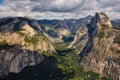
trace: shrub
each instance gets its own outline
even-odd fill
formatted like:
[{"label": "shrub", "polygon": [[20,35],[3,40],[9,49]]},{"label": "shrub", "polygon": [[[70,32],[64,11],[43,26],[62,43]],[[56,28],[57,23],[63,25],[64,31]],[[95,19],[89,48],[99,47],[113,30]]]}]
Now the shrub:
[{"label": "shrub", "polygon": [[116,43],[120,45],[120,37],[116,37],[113,42]]},{"label": "shrub", "polygon": [[120,50],[117,50],[117,53],[120,54]]},{"label": "shrub", "polygon": [[15,32],[21,36],[24,36],[25,34],[20,31]]},{"label": "shrub", "polygon": [[67,49],[65,44],[58,44],[57,42],[56,46],[57,50],[60,50],[58,51],[57,51],[57,55],[55,55],[55,56],[57,60],[57,66],[55,66],[63,72],[61,74],[63,75],[59,75],[62,77],[61,80],[95,80],[100,79],[100,75],[91,71],[86,71],[88,72],[84,71],[84,69],[83,68],[79,66],[79,62],[80,58],[78,54],[75,54],[77,53],[73,50],[75,49]]},{"label": "shrub", "polygon": [[102,31],[101,31],[95,36],[98,37],[100,39],[102,39],[105,35],[106,34]]},{"label": "shrub", "polygon": [[0,42],[0,49],[5,49],[6,50],[12,48],[10,47],[14,47],[14,45],[8,45],[8,44],[5,40],[2,42]]},{"label": "shrub", "polygon": [[102,27],[108,27],[108,24],[102,24]]},{"label": "shrub", "polygon": [[0,46],[6,45],[8,43],[4,40],[3,42],[0,42]]},{"label": "shrub", "polygon": [[35,36],[31,37],[25,37],[25,39],[24,40],[29,43],[33,43],[34,44],[38,42],[40,40]]}]

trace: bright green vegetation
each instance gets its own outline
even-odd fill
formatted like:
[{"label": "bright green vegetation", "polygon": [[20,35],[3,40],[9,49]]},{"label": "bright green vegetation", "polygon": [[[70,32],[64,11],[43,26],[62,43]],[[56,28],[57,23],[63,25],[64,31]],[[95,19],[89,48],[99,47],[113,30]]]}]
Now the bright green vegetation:
[{"label": "bright green vegetation", "polygon": [[[57,60],[58,60],[57,67],[62,70],[62,74],[61,72],[62,76],[61,74],[62,80],[92,80],[90,79],[95,80],[99,78],[99,74],[98,74],[91,72],[85,72],[82,67],[79,66],[79,56],[78,55],[73,52],[75,51],[69,50],[70,51],[65,54],[66,50],[63,54],[61,53],[62,54],[58,53],[60,54],[56,56]],[[63,52],[62,50],[61,52]]]},{"label": "bright green vegetation", "polygon": [[68,49],[69,52],[64,51],[67,53],[63,55],[61,54],[63,53],[59,54],[54,54],[50,56],[50,55],[48,56],[44,55],[45,59],[46,59],[44,63],[42,63],[39,65],[37,65],[33,67],[27,67],[20,73],[18,74],[21,76],[15,75],[11,78],[14,78],[9,80],[13,80],[39,80],[37,79],[44,80],[111,80],[106,78],[107,77],[100,78],[100,75],[91,71],[86,71],[88,72],[84,71],[84,69],[83,68],[79,66],[79,56],[76,54],[74,54],[74,50],[72,50]]},{"label": "bright green vegetation", "polygon": [[102,39],[105,35],[104,31],[100,31],[96,36],[97,37],[100,39]]},{"label": "bright green vegetation", "polygon": [[116,37],[113,42],[116,43],[120,45],[120,37]]},{"label": "bright green vegetation", "polygon": [[55,45],[57,50],[57,54],[53,55],[57,60],[56,64],[56,68],[62,71],[60,72],[62,73],[56,73],[56,75],[60,75],[58,77],[60,78],[57,80],[99,80],[97,79],[105,80],[109,80],[106,78],[107,79],[103,78],[100,78],[100,75],[91,71],[86,72],[83,68],[79,66],[79,62],[80,58],[78,54],[75,53],[74,49],[67,49],[66,46],[68,43],[56,43]]},{"label": "bright green vegetation", "polygon": [[109,80],[111,79],[104,78],[100,78],[100,75],[91,71],[86,71],[88,72],[84,71],[84,70],[79,64],[80,56],[75,53],[74,49],[68,49],[65,47],[69,44],[67,43],[56,43],[55,47],[57,50],[57,52],[52,54],[53,53],[47,53],[51,55],[43,54],[45,59],[45,61],[44,62],[39,64],[35,66],[29,66],[24,68],[20,73],[16,74],[11,74],[10,78],[8,75],[8,80],[27,80],[25,79],[30,80]]}]

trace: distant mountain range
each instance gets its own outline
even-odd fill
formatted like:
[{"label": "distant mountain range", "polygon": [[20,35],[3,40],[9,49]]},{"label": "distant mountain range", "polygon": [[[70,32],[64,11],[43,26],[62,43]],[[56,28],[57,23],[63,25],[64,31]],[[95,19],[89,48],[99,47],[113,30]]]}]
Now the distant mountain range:
[{"label": "distant mountain range", "polygon": [[[63,37],[66,36],[70,36],[76,33],[79,28],[85,26],[89,23],[91,18],[93,17],[91,16],[87,16],[87,17],[79,19],[72,19],[58,20],[39,20],[38,22],[41,26],[42,29],[53,38],[56,40],[54,41],[61,42],[62,42]],[[56,38],[58,39],[55,39]]]},{"label": "distant mountain range", "polygon": [[[25,17],[9,17],[1,18],[0,21],[0,75],[1,79],[9,80],[9,77],[13,79],[13,76],[18,76],[13,80],[16,80],[22,76],[21,80],[28,78],[28,77],[36,80],[50,80],[48,79],[55,80],[62,80],[64,75],[65,76],[66,76],[64,70],[72,71],[71,68],[75,68],[76,72],[74,73],[77,73],[77,68],[75,67],[83,67],[85,72],[89,71],[100,74],[100,75],[99,79],[96,79],[88,74],[88,73],[84,74],[86,78],[86,79],[81,78],[79,79],[87,80],[91,79],[92,80],[105,80],[100,77],[106,77],[110,78],[107,80],[120,80],[120,26],[120,19],[115,19],[110,21],[110,20],[106,14],[102,12],[100,12],[95,14],[95,16],[90,16],[90,15],[84,18],[79,19],[51,20],[38,20],[32,19]],[[65,67],[71,64],[73,55],[77,55],[78,56],[73,58],[75,59],[79,56],[79,61],[74,63],[77,64],[73,67],[71,66],[68,68]],[[66,59],[70,59],[71,61],[68,60],[69,63],[64,62]],[[36,79],[36,76],[38,77],[43,79]],[[34,79],[30,75],[33,75],[34,74]],[[58,62],[62,59],[62,63]],[[72,51],[72,55],[69,56],[69,55]],[[28,73],[29,72],[29,76],[25,73]],[[15,73],[20,73],[18,74],[13,74]],[[49,68],[53,70],[49,70],[49,69]],[[81,71],[79,74],[82,73]],[[42,77],[45,76],[46,74],[46,77]],[[57,65],[59,64],[60,66]],[[44,71],[41,70],[46,70]]]},{"label": "distant mountain range", "polygon": [[115,19],[111,21],[111,22],[113,26],[114,27],[118,29],[120,29],[120,19]]},{"label": "distant mountain range", "polygon": [[88,15],[90,16],[84,17],[86,18],[76,19],[72,19],[58,20],[41,20],[37,21],[42,25],[44,26],[45,25],[49,25],[50,27],[54,27],[55,29],[60,28],[65,28],[69,30],[71,32],[76,33],[76,32],[80,26],[81,27],[86,26],[86,23],[87,25],[90,21],[92,17],[93,16]]}]

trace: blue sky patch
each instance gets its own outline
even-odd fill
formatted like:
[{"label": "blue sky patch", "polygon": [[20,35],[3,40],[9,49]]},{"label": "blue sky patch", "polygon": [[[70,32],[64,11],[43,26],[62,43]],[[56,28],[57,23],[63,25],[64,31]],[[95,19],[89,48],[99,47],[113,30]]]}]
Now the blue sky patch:
[{"label": "blue sky patch", "polygon": [[3,1],[4,0],[0,0],[0,5]]}]

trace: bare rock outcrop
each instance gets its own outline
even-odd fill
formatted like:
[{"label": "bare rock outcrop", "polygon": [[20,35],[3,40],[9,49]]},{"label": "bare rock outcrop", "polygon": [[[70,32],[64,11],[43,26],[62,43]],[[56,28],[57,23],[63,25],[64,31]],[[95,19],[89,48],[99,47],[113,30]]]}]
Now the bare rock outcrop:
[{"label": "bare rock outcrop", "polygon": [[[96,13],[95,17],[91,19],[91,20],[90,24],[86,27],[83,28],[85,28],[83,32],[83,29],[80,29],[76,35],[76,36],[72,44],[77,51],[81,58],[80,61],[80,66],[83,66],[86,71],[91,70],[94,72],[98,73],[102,76],[106,76],[112,79],[113,80],[120,80],[120,34],[120,30],[114,29],[111,24],[111,22],[105,13],[101,12],[100,13]],[[86,33],[87,28],[88,30]],[[77,36],[80,35],[82,36]]]},{"label": "bare rock outcrop", "polygon": [[9,48],[7,45],[7,49],[5,48],[0,50],[0,77],[3,78],[11,72],[12,73],[18,73],[23,69],[28,66],[34,66],[41,63],[41,61],[42,63],[44,59],[44,55],[43,57],[42,54],[36,51],[33,51],[21,49],[22,48],[17,45],[13,46],[9,46]]},{"label": "bare rock outcrop", "polygon": [[28,66],[34,66],[38,64],[39,64],[44,61],[44,56],[42,54],[46,52],[49,53],[55,52],[55,50],[51,42],[44,32],[43,33],[42,29],[41,29],[39,24],[33,20],[31,20],[23,18],[7,18],[3,19],[0,19],[0,77],[4,77],[10,73],[10,72],[14,73],[18,73],[23,69]]},{"label": "bare rock outcrop", "polygon": [[45,34],[46,33],[42,33],[38,32],[27,23],[25,23],[22,27],[22,28],[16,31],[12,32],[4,32],[6,33],[1,32],[0,35],[1,35],[0,38],[1,38],[0,42],[1,44],[5,42],[7,43],[5,44],[13,45],[17,45],[15,44],[21,45],[23,49],[27,49],[32,51],[37,50],[39,50],[41,52],[45,51],[46,53],[47,51],[50,52],[48,51],[53,52],[55,51],[53,46],[52,45],[50,41]]}]

